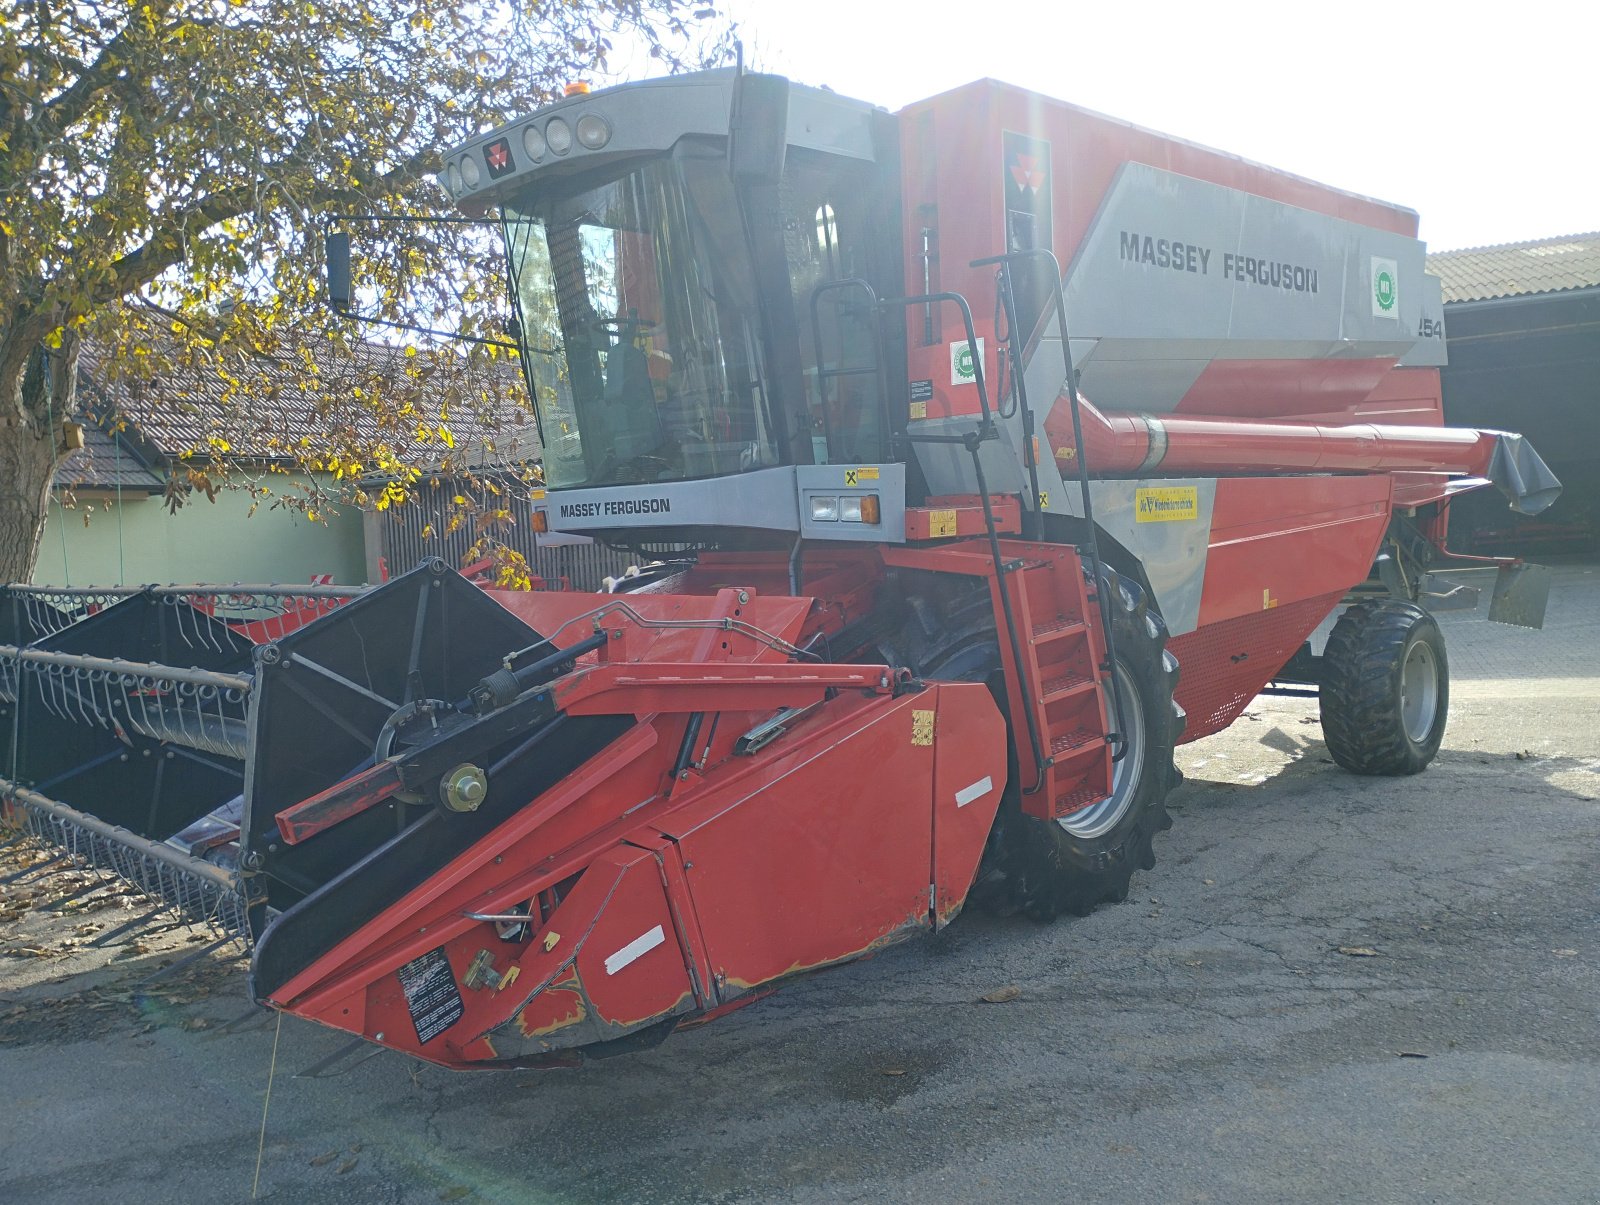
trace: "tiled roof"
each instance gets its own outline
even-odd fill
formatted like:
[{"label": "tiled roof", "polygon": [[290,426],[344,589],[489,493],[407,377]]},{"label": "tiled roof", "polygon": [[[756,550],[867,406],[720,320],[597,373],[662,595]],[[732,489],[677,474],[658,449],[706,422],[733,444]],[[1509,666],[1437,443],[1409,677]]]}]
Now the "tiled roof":
[{"label": "tiled roof", "polygon": [[1427,256],[1427,271],[1441,278],[1445,303],[1492,299],[1600,286],[1600,231],[1533,241],[1434,253]]},{"label": "tiled roof", "polygon": [[[403,460],[435,467],[447,458],[455,466],[479,466],[538,458],[540,450],[519,369],[504,362],[492,378],[468,373],[464,357],[446,356],[428,362],[428,374],[419,388],[407,380],[406,372],[425,361],[408,359],[401,347],[363,342],[345,353],[323,343],[303,353],[238,358],[227,365],[232,384],[213,368],[176,368],[142,383],[103,371],[101,349],[86,345],[80,359],[80,386],[86,411],[95,416],[118,415],[157,456],[172,459],[223,440],[232,459],[289,461],[304,440],[314,449],[338,443],[356,448],[381,438]],[[416,413],[381,426],[363,397],[404,388]],[[455,444],[452,450],[433,433],[446,425]]]},{"label": "tiled roof", "polygon": [[164,480],[151,471],[139,454],[123,440],[106,431],[89,418],[83,425],[84,447],[69,455],[58,471],[56,486],[78,490],[92,489],[125,490],[141,493],[159,493],[164,491]]}]

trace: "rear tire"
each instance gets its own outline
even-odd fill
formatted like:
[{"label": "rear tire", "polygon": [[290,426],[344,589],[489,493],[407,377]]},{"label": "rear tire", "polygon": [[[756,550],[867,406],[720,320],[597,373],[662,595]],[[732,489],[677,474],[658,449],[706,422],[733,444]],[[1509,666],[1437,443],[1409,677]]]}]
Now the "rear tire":
[{"label": "rear tire", "polygon": [[1172,826],[1165,804],[1168,793],[1182,779],[1173,762],[1173,750],[1183,727],[1183,714],[1172,698],[1178,679],[1178,662],[1165,648],[1167,629],[1140,586],[1108,569],[1101,587],[1110,599],[1118,661],[1118,675],[1129,740],[1128,751],[1117,765],[1113,795],[1099,804],[1056,821],[1041,820],[1021,812],[1021,776],[1013,763],[986,860],[991,873],[984,895],[1043,922],[1063,914],[1086,915],[1099,903],[1125,900],[1134,871],[1154,866],[1153,838]]},{"label": "rear tire", "polygon": [[1420,773],[1436,756],[1445,730],[1449,693],[1448,665],[1443,637],[1434,618],[1423,609],[1402,599],[1367,600],[1349,607],[1333,627],[1323,656],[1320,701],[1321,720],[1328,749],[1336,763],[1355,774],[1396,776]]}]

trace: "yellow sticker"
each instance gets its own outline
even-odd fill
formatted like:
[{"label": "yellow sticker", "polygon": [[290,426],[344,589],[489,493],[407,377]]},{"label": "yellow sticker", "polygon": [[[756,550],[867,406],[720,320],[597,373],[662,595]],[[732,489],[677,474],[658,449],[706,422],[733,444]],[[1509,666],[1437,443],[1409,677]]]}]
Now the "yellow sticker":
[{"label": "yellow sticker", "polygon": [[1047,491],[1040,491],[1039,496],[1039,506],[1042,511],[1049,508],[1049,495]]},{"label": "yellow sticker", "polygon": [[530,492],[530,499],[534,501],[544,500],[546,497],[546,491],[543,489],[535,489]]},{"label": "yellow sticker", "polygon": [[913,401],[909,403],[910,410],[909,417],[913,420],[924,420],[927,416],[927,405],[926,401]]},{"label": "yellow sticker", "polygon": [[854,485],[861,481],[876,480],[880,479],[880,469],[876,466],[863,466],[846,471],[846,485]]},{"label": "yellow sticker", "polygon": [[933,710],[912,710],[912,732],[911,743],[915,746],[929,746],[933,745],[935,713]]},{"label": "yellow sticker", "polygon": [[929,534],[931,538],[957,535],[957,513],[955,509],[935,509],[929,511]]},{"label": "yellow sticker", "polygon": [[1136,521],[1140,523],[1191,520],[1198,518],[1198,488],[1194,486],[1176,487],[1154,487],[1137,489],[1135,499]]}]

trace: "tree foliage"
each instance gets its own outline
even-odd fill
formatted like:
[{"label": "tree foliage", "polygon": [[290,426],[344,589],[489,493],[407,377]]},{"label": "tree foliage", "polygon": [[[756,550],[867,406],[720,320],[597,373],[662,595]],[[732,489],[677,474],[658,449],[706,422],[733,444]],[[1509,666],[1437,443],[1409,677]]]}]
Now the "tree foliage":
[{"label": "tree foliage", "polygon": [[[276,447],[278,464],[330,471],[327,480],[354,485],[364,474],[385,470],[405,487],[420,459],[449,460],[450,423],[437,401],[500,415],[511,378],[494,364],[497,348],[464,357],[458,345],[426,349],[399,362],[398,383],[352,370],[321,372],[327,353],[360,338],[319,308],[321,227],[329,213],[437,215],[450,207],[431,177],[451,143],[548,102],[566,82],[602,70],[618,44],[654,58],[663,70],[704,57],[716,31],[714,11],[677,0],[112,0],[14,0],[0,9],[0,581],[30,573],[54,469],[63,453],[60,424],[85,404],[76,387],[84,349],[118,390],[157,390],[182,407],[187,381],[217,389],[256,433],[285,393],[261,364],[307,364],[295,402],[312,420]],[[472,227],[386,223],[361,228],[370,312],[487,333],[504,309],[490,273],[471,269],[493,244]],[[210,490],[238,469],[233,442],[220,431],[190,450],[185,485]],[[276,505],[272,484],[248,482]]]}]

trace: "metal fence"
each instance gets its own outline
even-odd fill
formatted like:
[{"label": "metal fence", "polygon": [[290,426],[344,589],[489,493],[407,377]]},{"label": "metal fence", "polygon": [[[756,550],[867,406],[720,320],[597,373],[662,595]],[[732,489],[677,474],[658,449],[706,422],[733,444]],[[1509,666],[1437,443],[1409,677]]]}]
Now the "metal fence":
[{"label": "metal fence", "polygon": [[[531,524],[531,505],[523,498],[501,497],[494,500],[495,506],[510,511],[510,521],[497,524],[492,533],[493,542],[520,553],[536,575],[554,583],[565,579],[573,590],[592,591],[602,590],[604,577],[621,575],[628,567],[676,552],[678,545],[647,546],[645,553],[615,550],[594,541],[539,548]],[[380,548],[390,577],[409,571],[425,559],[437,557],[460,569],[470,561],[481,534],[468,519],[450,531],[452,517],[459,513],[453,489],[425,490],[411,502],[380,515]]]}]

